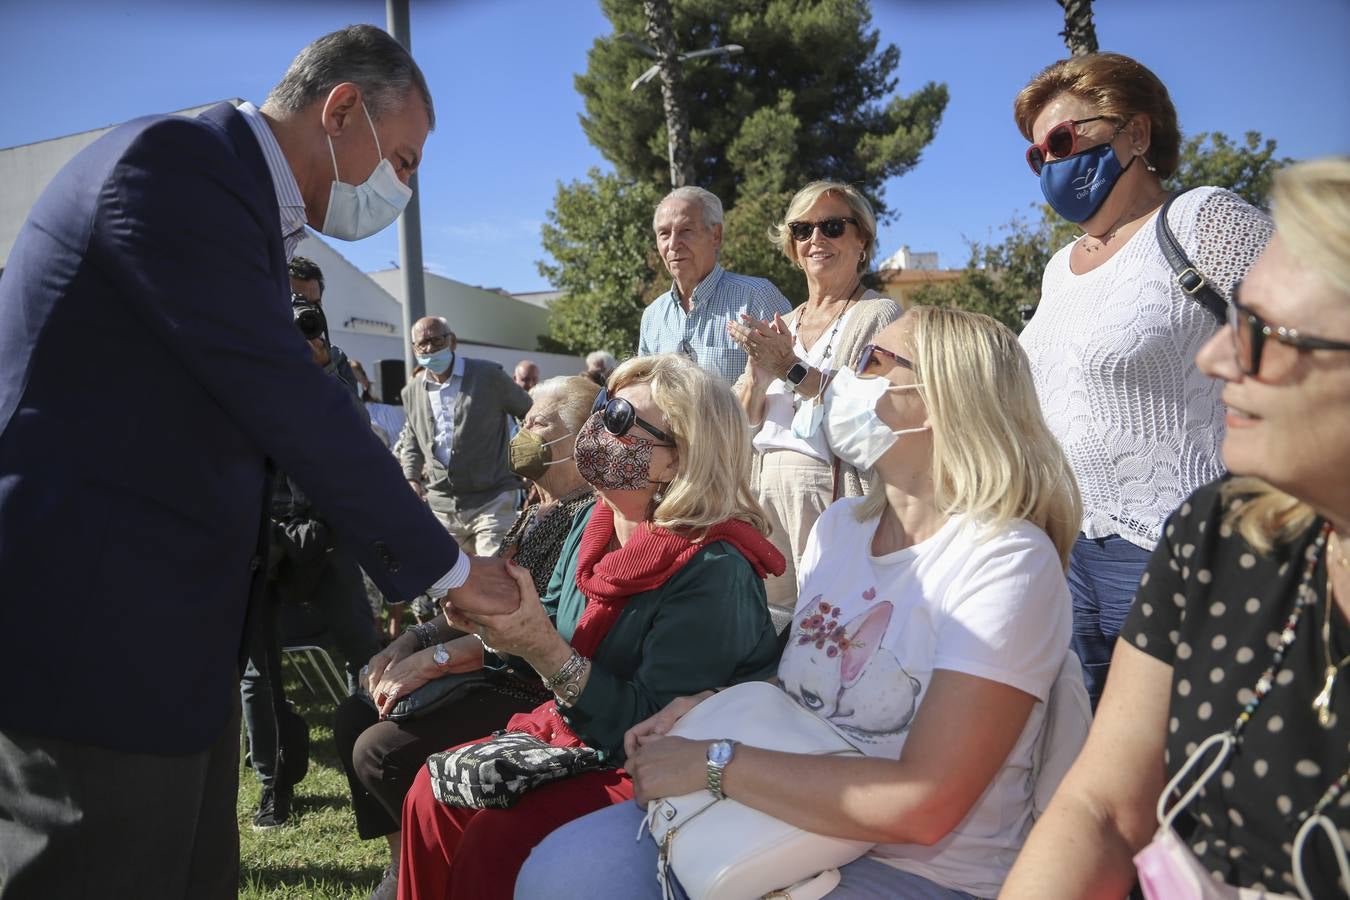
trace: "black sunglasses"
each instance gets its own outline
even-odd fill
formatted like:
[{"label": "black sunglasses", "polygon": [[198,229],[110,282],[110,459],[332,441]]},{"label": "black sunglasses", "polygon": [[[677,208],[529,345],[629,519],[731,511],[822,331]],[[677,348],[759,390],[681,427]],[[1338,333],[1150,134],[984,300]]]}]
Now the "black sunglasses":
[{"label": "black sunglasses", "polygon": [[883,356],[892,360],[895,364],[913,371],[914,367],[911,361],[891,351],[873,344],[868,344],[863,349],[854,372],[860,375],[864,375],[872,364],[877,361],[877,356]]},{"label": "black sunglasses", "polygon": [[838,238],[844,234],[847,224],[858,224],[856,218],[850,217],[831,217],[814,222],[802,220],[789,222],[787,226],[794,240],[801,242],[809,240],[817,227],[826,238],[834,239]]},{"label": "black sunglasses", "polygon": [[623,437],[636,424],[670,448],[676,446],[674,440],[667,434],[639,417],[631,403],[623,398],[615,397],[607,401],[602,410],[602,423],[607,431],[616,437]]},{"label": "black sunglasses", "polygon": [[1270,324],[1237,300],[1238,286],[1235,286],[1232,299],[1228,305],[1227,322],[1230,328],[1238,364],[1245,375],[1255,376],[1259,373],[1262,353],[1266,338],[1272,338],[1277,341],[1300,350],[1317,350],[1350,351],[1350,342],[1336,341],[1302,335],[1295,329]]}]

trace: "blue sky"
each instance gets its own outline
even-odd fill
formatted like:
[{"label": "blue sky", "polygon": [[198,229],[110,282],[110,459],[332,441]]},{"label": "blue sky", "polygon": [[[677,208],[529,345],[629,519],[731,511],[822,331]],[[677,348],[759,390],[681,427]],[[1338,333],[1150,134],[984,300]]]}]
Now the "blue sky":
[{"label": "blue sky", "polygon": [[[577,0],[411,0],[413,51],[430,80],[440,127],[428,140],[421,177],[424,253],[429,268],[463,281],[517,291],[547,289],[534,264],[543,254],[537,233],[560,182],[583,177],[589,166],[606,164],[580,131],[582,104],[572,84],[594,39],[611,31],[596,3]],[[0,83],[8,88],[0,118],[0,147],[28,143],[233,96],[260,102],[305,42],[346,23],[385,21],[383,0],[123,0],[3,0],[0,4]],[[997,238],[1000,225],[1041,198],[1023,159],[1025,144],[1010,119],[1011,98],[1032,74],[1066,53],[1061,40],[1062,12],[1055,0],[873,0],[873,15],[883,41],[900,46],[899,90],[905,93],[930,80],[946,82],[952,96],[937,136],[914,171],[887,184],[886,200],[900,215],[880,230],[881,254],[888,255],[902,244],[939,252],[944,267],[964,264],[967,239]],[[1252,128],[1278,140],[1281,153],[1298,159],[1350,150],[1350,0],[1097,0],[1095,25],[1103,47],[1134,55],[1160,75],[1173,94],[1185,133],[1216,130],[1237,136]],[[364,270],[384,268],[398,258],[395,230],[338,249]],[[653,103],[660,103],[658,86],[646,85]]]}]

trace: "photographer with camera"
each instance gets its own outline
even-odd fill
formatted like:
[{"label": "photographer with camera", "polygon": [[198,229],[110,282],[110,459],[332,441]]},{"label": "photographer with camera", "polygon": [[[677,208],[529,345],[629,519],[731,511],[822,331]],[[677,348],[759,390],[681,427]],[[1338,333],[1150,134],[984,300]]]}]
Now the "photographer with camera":
[{"label": "photographer with camera", "polygon": [[[255,830],[279,827],[288,820],[293,787],[304,775],[308,753],[307,727],[285,698],[280,673],[282,635],[311,633],[318,627],[330,634],[347,662],[348,690],[355,688],[358,666],[381,648],[367,602],[364,582],[355,561],[335,546],[328,523],[291,479],[278,471],[271,498],[271,533],[264,612],[250,637],[249,658],[240,683],[243,716],[248,733],[251,763],[263,789],[260,804],[253,820]],[[297,256],[289,264],[294,322],[311,347],[315,364],[352,389],[354,405],[364,408],[357,397],[356,379],[344,353],[331,343],[321,304],[323,277],[317,264]]]}]

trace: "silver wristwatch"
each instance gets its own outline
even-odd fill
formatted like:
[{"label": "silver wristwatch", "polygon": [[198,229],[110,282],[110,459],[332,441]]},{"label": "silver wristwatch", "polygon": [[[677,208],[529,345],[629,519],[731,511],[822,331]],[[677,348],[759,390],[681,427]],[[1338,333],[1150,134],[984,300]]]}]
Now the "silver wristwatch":
[{"label": "silver wristwatch", "polygon": [[715,741],[707,750],[707,788],[717,800],[725,799],[725,794],[722,787],[723,774],[726,767],[733,759],[735,750],[735,742],[727,739]]},{"label": "silver wristwatch", "polygon": [[432,659],[435,665],[442,668],[449,665],[451,657],[444,643],[439,643],[434,646]]}]

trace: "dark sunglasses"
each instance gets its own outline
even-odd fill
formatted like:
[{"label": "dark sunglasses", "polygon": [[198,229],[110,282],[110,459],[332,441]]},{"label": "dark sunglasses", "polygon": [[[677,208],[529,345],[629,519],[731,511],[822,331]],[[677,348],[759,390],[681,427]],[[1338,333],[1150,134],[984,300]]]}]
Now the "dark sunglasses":
[{"label": "dark sunglasses", "polygon": [[1230,328],[1238,364],[1245,375],[1255,376],[1259,373],[1262,353],[1266,338],[1272,338],[1278,342],[1302,350],[1317,350],[1350,351],[1350,343],[1300,335],[1297,330],[1269,324],[1257,314],[1241,304],[1237,299],[1237,288],[1228,306],[1227,323]]},{"label": "dark sunglasses", "polygon": [[837,239],[843,235],[848,224],[858,225],[856,218],[850,217],[831,217],[814,222],[802,220],[789,222],[787,226],[794,240],[801,242],[809,240],[817,227],[827,239]]},{"label": "dark sunglasses", "polygon": [[[1033,172],[1039,176],[1048,155],[1060,159],[1071,156],[1079,151],[1079,135],[1077,129],[1079,125],[1112,118],[1102,115],[1080,119],[1064,121],[1053,126],[1047,133],[1043,142],[1030,144],[1026,152],[1026,159]],[[1113,134],[1112,139],[1123,129],[1123,125]]]},{"label": "dark sunglasses", "polygon": [[674,440],[667,434],[639,417],[631,403],[625,399],[616,397],[608,400],[603,409],[602,422],[607,432],[616,437],[623,437],[636,424],[670,448],[675,446]]},{"label": "dark sunglasses", "polygon": [[869,367],[875,362],[879,362],[878,356],[888,358],[898,365],[913,371],[914,367],[911,361],[891,351],[873,344],[868,344],[863,349],[854,372],[860,375],[868,374]]}]

